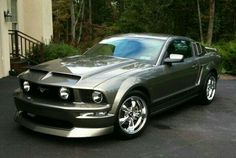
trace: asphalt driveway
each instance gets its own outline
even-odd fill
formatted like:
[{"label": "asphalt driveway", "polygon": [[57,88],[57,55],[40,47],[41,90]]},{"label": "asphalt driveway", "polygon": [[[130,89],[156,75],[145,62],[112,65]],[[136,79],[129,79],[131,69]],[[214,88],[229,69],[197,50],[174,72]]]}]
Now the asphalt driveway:
[{"label": "asphalt driveway", "polygon": [[200,158],[209,157],[215,158],[222,157],[236,157],[236,80],[227,81],[223,80],[219,80],[217,95],[213,103],[208,106],[201,106],[191,101],[164,113],[156,115],[151,119],[150,124],[145,132],[142,136],[132,140],[124,141],[118,140],[112,135],[94,138],[78,139],[69,139],[46,135],[33,132],[21,127],[13,121],[15,109],[12,97],[13,90],[17,87],[18,83],[15,77],[0,78],[0,158],[76,158],[104,158],[133,157],[137,158],[162,157],[174,157],[187,158],[202,157]]}]

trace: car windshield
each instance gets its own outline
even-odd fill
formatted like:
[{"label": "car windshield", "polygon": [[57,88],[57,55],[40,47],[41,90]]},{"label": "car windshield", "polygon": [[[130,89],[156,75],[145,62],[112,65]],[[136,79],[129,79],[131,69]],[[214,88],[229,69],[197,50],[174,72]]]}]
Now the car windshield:
[{"label": "car windshield", "polygon": [[85,53],[86,56],[96,56],[101,55],[112,56],[117,57],[134,59],[142,61],[151,64],[155,64],[163,45],[164,45],[165,41],[160,39],[144,38],[130,38],[114,37],[107,39],[103,40],[87,51]]}]

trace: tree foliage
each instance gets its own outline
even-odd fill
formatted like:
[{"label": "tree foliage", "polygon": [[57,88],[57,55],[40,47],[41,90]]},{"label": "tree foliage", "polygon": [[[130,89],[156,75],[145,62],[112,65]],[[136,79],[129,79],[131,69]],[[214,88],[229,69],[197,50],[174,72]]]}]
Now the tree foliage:
[{"label": "tree foliage", "polygon": [[[207,45],[211,45],[212,42],[220,50],[223,60],[223,66],[225,71],[228,72],[236,73],[235,61],[236,53],[235,49],[236,41],[236,0],[193,0],[189,1],[177,0],[52,0],[53,4],[54,41],[71,44],[83,51],[106,36],[121,33],[151,33],[170,34],[187,36],[198,41],[200,41]],[[52,47],[54,51],[56,47]]]},{"label": "tree foliage", "polygon": [[[216,42],[222,40],[222,39],[229,40],[235,39],[236,35],[236,0],[194,0],[190,1],[176,0],[116,0],[84,0],[84,17],[81,19],[81,7],[83,0],[53,0],[54,40],[72,43],[73,40],[73,32],[71,28],[73,16],[71,13],[71,1],[75,4],[74,8],[75,18],[79,18],[78,23],[75,28],[75,39],[78,39],[81,33],[81,43],[77,42],[73,42],[76,46],[82,47],[86,47],[96,42],[105,36],[118,33],[141,32],[171,34],[188,36],[196,40],[200,40],[199,19],[200,17],[203,37],[204,42],[211,41]],[[214,15],[210,14],[212,8],[211,4],[214,4]],[[199,7],[198,9],[197,2],[199,2]],[[92,5],[88,5],[90,1]],[[212,32],[212,38],[211,35],[211,30]]]},{"label": "tree foliage", "polygon": [[[71,28],[73,17],[71,14],[71,2],[74,2],[74,18],[79,19],[75,27],[75,38],[79,38],[80,33],[82,42],[79,46],[88,45],[92,44],[105,36],[117,33],[140,32],[171,34],[187,36],[200,41],[199,18],[197,2],[199,1],[200,17],[204,43],[210,40],[211,41],[216,42],[223,39],[228,40],[233,40],[236,36],[236,4],[235,0],[195,0],[191,1],[175,0],[144,0],[84,0],[84,15],[83,20],[77,15],[81,16],[81,7],[83,0],[53,0],[53,11],[54,33],[54,39],[57,41],[64,41],[69,43],[73,41],[73,32]],[[215,6],[214,11],[214,18],[210,13],[213,2]],[[212,37],[208,34],[212,31]],[[91,9],[89,6],[89,2],[91,2]],[[78,46],[78,42],[73,43]]]}]

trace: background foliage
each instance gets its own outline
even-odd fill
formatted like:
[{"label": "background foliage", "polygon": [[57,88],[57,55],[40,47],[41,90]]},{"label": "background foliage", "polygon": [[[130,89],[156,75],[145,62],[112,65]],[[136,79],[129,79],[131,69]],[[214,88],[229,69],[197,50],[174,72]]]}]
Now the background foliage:
[{"label": "background foliage", "polygon": [[223,70],[222,68],[222,73],[227,73],[231,74],[236,75],[236,40],[228,42],[221,42],[214,44],[214,47],[216,47],[221,55],[222,59],[222,64]]},{"label": "background foliage", "polygon": [[[212,38],[213,45],[219,49],[224,59],[223,66],[225,71],[230,72],[236,72],[235,46],[236,46],[236,0],[193,0],[189,1],[177,0],[52,0],[53,3],[54,43],[61,42],[66,43],[78,48],[83,51],[106,36],[121,33],[146,33],[144,32],[153,33],[170,34],[187,36],[195,40],[200,41],[199,16],[198,11],[197,2],[199,2],[200,16],[203,40],[202,42],[207,45],[211,45],[211,43],[207,42],[209,38],[209,22],[211,18],[214,19],[212,31],[213,31]],[[51,45],[52,55],[48,55],[48,59],[54,58],[56,51],[52,50],[57,48]],[[210,12],[210,8],[212,8],[214,3],[214,13],[213,18]],[[64,54],[61,52],[59,56]]]}]

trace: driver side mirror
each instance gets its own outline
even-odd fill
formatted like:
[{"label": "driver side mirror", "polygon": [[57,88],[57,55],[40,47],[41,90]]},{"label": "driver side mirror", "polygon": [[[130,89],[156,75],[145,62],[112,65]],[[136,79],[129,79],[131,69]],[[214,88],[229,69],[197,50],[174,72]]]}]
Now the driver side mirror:
[{"label": "driver side mirror", "polygon": [[169,58],[164,59],[164,63],[170,64],[175,63],[183,62],[184,60],[184,56],[181,54],[170,54]]}]

